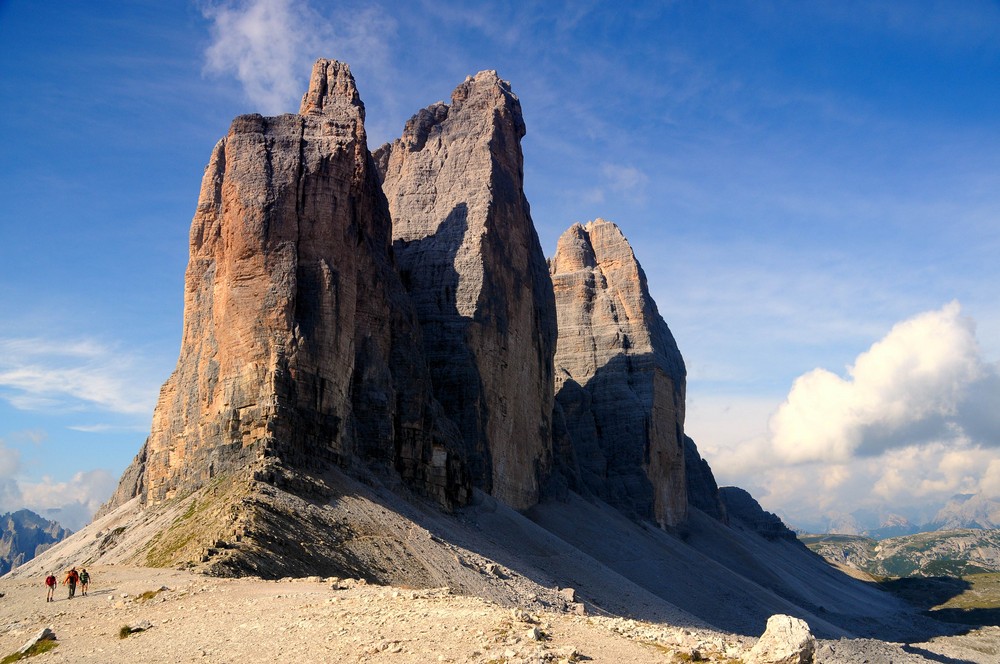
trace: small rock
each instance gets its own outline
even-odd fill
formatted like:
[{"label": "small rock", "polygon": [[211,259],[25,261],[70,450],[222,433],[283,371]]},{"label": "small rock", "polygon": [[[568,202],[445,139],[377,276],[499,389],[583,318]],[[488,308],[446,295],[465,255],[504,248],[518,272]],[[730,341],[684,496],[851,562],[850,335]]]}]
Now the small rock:
[{"label": "small rock", "polygon": [[526,638],[533,641],[538,641],[542,639],[543,634],[540,629],[536,626],[532,626],[526,633]]},{"label": "small rock", "polygon": [[131,633],[134,633],[148,630],[153,626],[151,622],[147,620],[143,620],[135,623],[129,624],[129,629]]},{"label": "small rock", "polygon": [[576,602],[575,591],[573,588],[563,588],[558,591],[558,594],[566,601],[570,603]]}]

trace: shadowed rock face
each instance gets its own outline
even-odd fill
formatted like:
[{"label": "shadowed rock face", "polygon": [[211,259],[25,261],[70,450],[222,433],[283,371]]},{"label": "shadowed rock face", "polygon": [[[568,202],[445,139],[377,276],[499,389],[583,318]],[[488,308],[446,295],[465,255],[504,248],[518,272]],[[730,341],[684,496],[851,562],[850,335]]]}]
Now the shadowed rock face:
[{"label": "shadowed rock face", "polygon": [[156,502],[203,485],[212,476],[268,458],[301,470],[320,470],[329,464],[373,463],[396,468],[411,485],[446,505],[465,502],[468,493],[457,431],[433,400],[416,317],[392,263],[390,217],[366,143],[363,107],[348,67],[335,61],[318,60],[299,113],[270,118],[253,115],[238,117],[211,154],[190,234],[190,259],[186,273],[184,330],[178,367],[161,390],[149,438],[110,506],[137,494]]},{"label": "shadowed rock face", "polygon": [[720,491],[709,464],[701,457],[693,440],[685,434],[684,438],[685,452],[685,477],[687,485],[688,504],[701,510],[713,518],[726,524],[729,522],[725,505],[721,496]]},{"label": "shadowed rock face", "polygon": [[659,314],[647,288],[645,276],[624,236],[615,224],[598,219],[585,225],[575,224],[559,239],[557,252],[550,265],[556,301],[559,334],[555,363],[556,399],[564,417],[566,431],[575,461],[584,490],[590,491],[630,515],[654,518],[662,526],[676,526],[685,519],[688,505],[683,430],[684,413],[685,367],[672,335]]},{"label": "shadowed rock face", "polygon": [[765,511],[755,499],[746,491],[737,487],[721,487],[719,492],[731,522],[735,525],[740,525],[770,540],[787,540],[801,545],[793,531],[788,528],[775,514]]},{"label": "shadowed rock face", "polygon": [[64,529],[57,523],[43,518],[26,508],[12,513],[0,514],[0,577],[12,569],[30,560],[47,549],[70,535],[71,531]]},{"label": "shadowed rock face", "polygon": [[437,398],[463,434],[474,483],[517,509],[526,508],[538,501],[540,484],[551,464],[553,392],[552,360],[556,331],[551,281],[523,192],[521,140],[525,130],[518,99],[494,71],[486,71],[469,78],[454,91],[450,105],[439,103],[422,110],[407,123],[401,138],[375,152],[393,221],[393,245],[403,281],[415,304]]}]

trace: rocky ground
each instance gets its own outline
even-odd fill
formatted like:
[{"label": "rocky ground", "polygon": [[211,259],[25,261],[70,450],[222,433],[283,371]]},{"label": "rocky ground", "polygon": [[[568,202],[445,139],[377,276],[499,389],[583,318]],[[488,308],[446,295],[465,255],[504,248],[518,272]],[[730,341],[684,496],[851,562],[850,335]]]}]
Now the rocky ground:
[{"label": "rocky ground", "polygon": [[[682,659],[700,655],[708,661],[732,661],[746,649],[746,639],[613,618],[504,608],[482,599],[452,595],[448,588],[415,590],[363,584],[356,581],[312,578],[300,580],[219,579],[173,570],[108,567],[91,569],[94,580],[90,593],[70,600],[61,585],[55,603],[45,602],[45,589],[39,579],[0,580],[0,654],[11,654],[42,628],[50,625],[60,645],[36,661],[107,662],[180,662],[196,660],[218,662],[303,661],[370,662],[478,662],[551,661],[662,662],[675,654]],[[121,627],[146,624],[149,628],[120,639]]]},{"label": "rocky ground", "polygon": [[[418,590],[365,584],[359,581],[311,578],[268,581],[252,578],[222,579],[176,570],[107,566],[90,569],[94,579],[89,595],[67,600],[65,587],[60,586],[55,603],[46,603],[42,579],[5,577],[0,582],[0,655],[12,654],[41,629],[48,626],[55,632],[59,645],[34,662],[211,662],[319,661],[354,662],[614,662],[747,661],[754,639],[717,632],[643,622],[611,616],[579,615],[566,611],[510,609],[480,598],[453,595],[448,588]],[[822,664],[848,662],[1000,662],[1000,628],[988,627],[961,637],[938,638],[928,643],[905,646],[867,639],[819,641],[816,661]],[[145,630],[120,638],[123,626],[146,626]]]}]

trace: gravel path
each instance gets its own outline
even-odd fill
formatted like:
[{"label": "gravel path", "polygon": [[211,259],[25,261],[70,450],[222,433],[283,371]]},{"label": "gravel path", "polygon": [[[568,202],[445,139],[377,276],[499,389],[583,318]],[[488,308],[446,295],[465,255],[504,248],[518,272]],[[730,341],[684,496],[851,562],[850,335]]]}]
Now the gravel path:
[{"label": "gravel path", "polygon": [[[566,612],[513,610],[480,598],[454,595],[446,588],[418,590],[365,584],[357,581],[312,578],[269,581],[251,578],[223,579],[174,570],[110,566],[90,568],[93,579],[90,595],[67,599],[65,586],[59,586],[57,601],[47,604],[42,579],[2,578],[0,586],[0,658],[14,652],[44,627],[52,627],[59,646],[31,662],[96,662],[116,664],[143,662],[386,662],[478,662],[501,663],[574,661],[656,663],[687,661],[736,662],[746,657],[754,639],[711,631],[602,616],[581,616]],[[928,643],[903,646],[870,639],[820,641],[816,664],[943,662],[947,664],[1000,663],[1000,627],[988,627],[960,637],[941,637]],[[121,628],[145,623],[149,628],[121,639]]]},{"label": "gravel path", "polygon": [[[685,630],[614,618],[583,617],[567,613],[545,612],[535,614],[504,608],[480,599],[453,595],[446,589],[413,590],[316,579],[271,581],[210,578],[179,571],[140,568],[108,567],[91,569],[93,580],[90,595],[67,599],[65,587],[60,586],[57,601],[47,604],[42,580],[2,579],[0,588],[0,657],[13,652],[42,628],[50,625],[60,645],[32,662],[99,662],[110,663],[211,661],[216,662],[318,661],[353,662],[486,662],[578,661],[583,656],[599,662],[665,662],[673,652],[690,655],[695,648],[713,661],[727,661],[726,652],[736,657],[744,648],[737,636],[728,644],[712,633],[701,635]],[[145,622],[151,625],[147,630],[120,639],[120,628]]]}]

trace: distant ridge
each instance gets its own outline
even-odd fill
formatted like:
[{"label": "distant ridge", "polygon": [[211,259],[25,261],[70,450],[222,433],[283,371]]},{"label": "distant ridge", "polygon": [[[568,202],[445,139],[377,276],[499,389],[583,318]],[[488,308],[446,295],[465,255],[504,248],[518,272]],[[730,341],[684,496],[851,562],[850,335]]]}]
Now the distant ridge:
[{"label": "distant ridge", "polygon": [[48,520],[29,510],[23,509],[12,513],[0,514],[0,575],[6,574],[13,568],[28,562],[47,549],[71,535],[72,531],[62,528],[58,523]]}]

